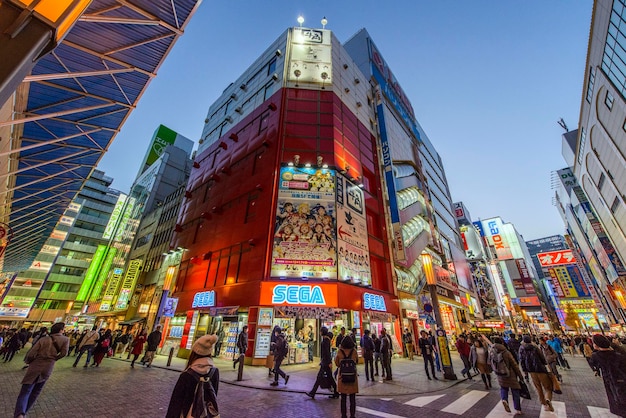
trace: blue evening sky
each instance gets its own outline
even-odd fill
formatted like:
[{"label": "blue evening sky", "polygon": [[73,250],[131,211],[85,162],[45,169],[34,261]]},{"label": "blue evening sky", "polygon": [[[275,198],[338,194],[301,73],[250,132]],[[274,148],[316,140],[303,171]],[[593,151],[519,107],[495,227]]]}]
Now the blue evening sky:
[{"label": "blue evening sky", "polygon": [[592,6],[592,0],[457,1],[447,0],[369,1],[299,1],[205,0],[176,44],[98,167],[114,178],[113,187],[128,192],[153,133],[161,123],[197,142],[209,107],[227,85],[243,72],[288,26],[297,26],[296,17],[302,13],[307,27],[321,27],[320,20],[325,15],[330,28],[342,43],[363,27],[367,29],[411,101],[417,118],[443,159],[453,200],[464,202],[474,220],[496,216],[513,223],[526,240],[563,233],[563,223],[552,205],[551,172],[566,166],[561,154],[561,129],[556,122],[562,116],[570,129],[576,128],[578,123]]}]

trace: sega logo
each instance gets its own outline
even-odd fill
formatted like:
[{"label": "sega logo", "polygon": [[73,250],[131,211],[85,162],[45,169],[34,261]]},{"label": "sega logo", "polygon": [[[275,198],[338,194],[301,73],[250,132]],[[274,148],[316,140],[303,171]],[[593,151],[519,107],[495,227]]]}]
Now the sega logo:
[{"label": "sega logo", "polygon": [[386,306],[385,301],[383,296],[367,293],[363,294],[364,305],[364,309],[380,311],[386,312]]},{"label": "sega logo", "polygon": [[497,226],[497,222],[495,221],[491,221],[489,222],[488,223],[488,227],[492,236],[493,243],[496,250],[499,249],[504,249],[504,245],[503,240],[499,233],[499,229]]},{"label": "sega logo", "polygon": [[215,291],[211,291],[199,292],[195,294],[192,304],[192,308],[197,308],[211,307],[215,306]]},{"label": "sega logo", "polygon": [[320,286],[302,285],[278,285],[273,288],[272,303],[275,304],[281,304],[285,303],[289,304],[316,305],[326,305],[325,299],[322,290]]}]

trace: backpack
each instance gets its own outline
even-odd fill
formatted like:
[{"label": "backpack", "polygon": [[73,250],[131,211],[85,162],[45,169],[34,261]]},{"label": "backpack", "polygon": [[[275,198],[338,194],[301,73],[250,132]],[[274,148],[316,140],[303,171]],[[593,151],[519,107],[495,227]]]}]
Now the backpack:
[{"label": "backpack", "polygon": [[497,376],[506,377],[510,377],[510,372],[509,368],[504,359],[504,351],[498,351],[495,346],[489,347],[489,358],[491,366]]},{"label": "backpack", "polygon": [[351,349],[347,356],[345,355],[345,351],[341,350],[343,351],[345,357],[340,361],[339,372],[341,379],[342,383],[352,383],[356,382],[357,369],[356,368],[356,363],[351,356],[355,349]]},{"label": "backpack", "polygon": [[289,352],[289,348],[287,340],[284,338],[283,337],[280,349],[280,354],[284,357],[286,357],[287,356]]},{"label": "backpack", "polygon": [[[191,407],[186,416],[188,418],[219,418],[219,415],[215,391],[210,381],[216,369],[212,366],[211,369],[206,377],[201,376],[193,370],[189,369],[186,371],[198,380],[194,393],[194,396]],[[209,389],[208,400],[205,396],[205,384],[209,384]]]}]

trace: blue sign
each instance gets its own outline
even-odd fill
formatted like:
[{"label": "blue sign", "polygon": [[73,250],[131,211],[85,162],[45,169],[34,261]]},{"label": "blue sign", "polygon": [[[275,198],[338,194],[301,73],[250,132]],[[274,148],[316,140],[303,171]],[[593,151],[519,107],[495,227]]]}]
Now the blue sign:
[{"label": "blue sign", "polygon": [[275,304],[280,304],[285,303],[292,304],[315,305],[324,305],[326,304],[323,293],[320,286],[300,285],[278,285],[273,288],[272,303]]},{"label": "blue sign", "polygon": [[373,310],[387,312],[385,301],[383,296],[381,295],[372,294],[368,293],[364,293],[363,298],[364,303],[363,308],[367,310]]},{"label": "blue sign", "polygon": [[209,291],[199,292],[195,294],[192,304],[192,308],[200,308],[211,307],[215,306],[215,290]]}]

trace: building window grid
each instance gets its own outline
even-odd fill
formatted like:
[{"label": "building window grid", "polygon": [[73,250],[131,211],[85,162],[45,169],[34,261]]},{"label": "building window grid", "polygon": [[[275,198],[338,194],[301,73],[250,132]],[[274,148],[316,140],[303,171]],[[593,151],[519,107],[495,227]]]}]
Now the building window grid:
[{"label": "building window grid", "polygon": [[591,103],[595,81],[596,69],[592,66],[590,69],[588,85],[586,96],[587,103]]},{"label": "building window grid", "polygon": [[605,96],[605,100],[604,102],[608,109],[611,110],[612,110],[614,99],[613,95],[608,91],[607,91]]},{"label": "building window grid", "polygon": [[580,144],[578,152],[578,156],[577,160],[578,164],[582,164],[583,157],[583,153],[586,143],[586,132],[584,128],[585,127],[581,127],[580,140]]},{"label": "building window grid", "polygon": [[606,177],[604,173],[601,173],[601,174],[598,180],[597,186],[599,191],[602,191],[602,188],[604,184],[605,180]]},{"label": "building window grid", "polygon": [[619,207],[620,203],[620,200],[618,196],[617,195],[614,199],[612,204],[611,205],[610,210],[612,214],[616,214],[615,213]]},{"label": "building window grid", "polygon": [[625,72],[626,68],[626,52],[623,47],[626,46],[626,37],[621,31],[626,28],[626,22],[624,18],[624,14],[625,10],[624,5],[621,1],[614,1],[609,27],[605,44],[604,54],[602,62],[602,69],[624,98],[626,98],[626,76]]}]

